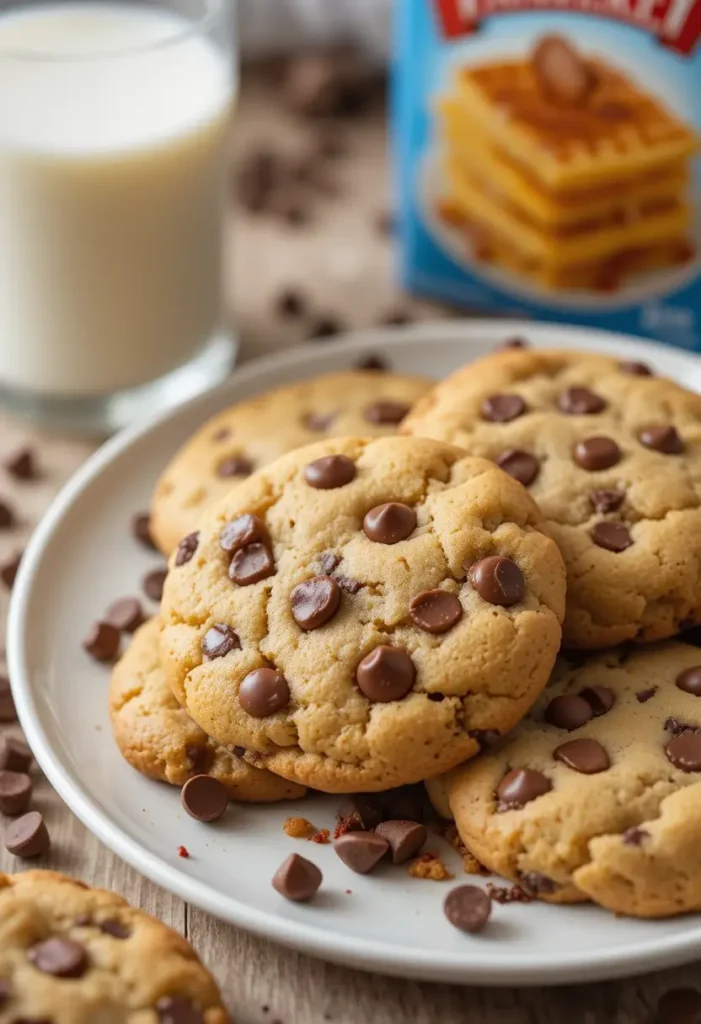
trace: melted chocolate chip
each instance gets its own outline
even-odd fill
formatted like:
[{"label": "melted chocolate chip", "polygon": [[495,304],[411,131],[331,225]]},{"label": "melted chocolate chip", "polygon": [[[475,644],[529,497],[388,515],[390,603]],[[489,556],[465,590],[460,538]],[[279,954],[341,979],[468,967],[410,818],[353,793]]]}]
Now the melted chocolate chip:
[{"label": "melted chocolate chip", "polygon": [[272,555],[268,547],[261,543],[252,543],[238,550],[234,556],[229,569],[229,578],[239,586],[248,586],[274,575],[275,567]]},{"label": "melted chocolate chip", "polygon": [[613,439],[602,436],[596,436],[579,441],[575,446],[573,456],[576,463],[583,469],[589,472],[601,471],[617,464],[621,458],[621,451]]},{"label": "melted chocolate chip", "polygon": [[387,545],[395,544],[408,538],[416,526],[416,515],[413,509],[403,503],[395,502],[389,502],[375,507],[366,514],[363,521],[363,528],[366,535],[370,540]]},{"label": "melted chocolate chip", "polygon": [[681,454],[684,450],[684,444],[677,430],[672,425],[651,425],[641,430],[638,436],[641,443],[646,447],[661,453],[669,455]]},{"label": "melted chocolate chip", "polygon": [[201,646],[204,658],[209,661],[224,657],[232,651],[241,647],[239,637],[231,627],[223,623],[215,623],[204,635]]},{"label": "melted chocolate chip", "polygon": [[186,996],[167,996],[158,1000],[156,1007],[159,1024],[205,1024],[205,1017]]},{"label": "melted chocolate chip", "polygon": [[687,772],[701,772],[701,732],[693,731],[684,731],[668,742],[665,749],[666,755],[671,764],[682,771]]},{"label": "melted chocolate chip", "polygon": [[356,678],[360,691],[372,702],[384,703],[402,699],[412,690],[416,675],[416,670],[410,655],[404,649],[381,644],[362,659],[356,671]]},{"label": "melted chocolate chip", "polygon": [[603,398],[585,387],[572,387],[567,389],[558,396],[556,404],[561,412],[571,415],[592,415],[600,412],[608,405]]},{"label": "melted chocolate chip", "polygon": [[696,731],[696,726],[685,723],[674,717],[669,717],[665,720],[664,727],[665,730],[672,733],[673,736],[677,736],[686,731]]},{"label": "melted chocolate chip", "polygon": [[331,552],[328,552],[320,557],[320,564],[324,574],[331,575],[340,564],[342,559],[336,554]]},{"label": "melted chocolate chip", "polygon": [[521,601],[525,593],[525,580],[521,571],[517,564],[509,558],[498,556],[489,556],[472,565],[468,571],[468,577],[473,587],[482,598],[490,604],[509,607]]},{"label": "melted chocolate chip", "polygon": [[521,449],[507,449],[498,456],[494,462],[505,472],[524,486],[528,486],[535,480],[539,473],[540,467],[538,460],[530,453]]},{"label": "melted chocolate chip", "polygon": [[132,933],[131,927],[116,919],[106,919],[98,924],[100,931],[104,934],[121,941],[128,939]]},{"label": "melted chocolate chip", "polygon": [[546,707],[544,716],[546,721],[555,727],[571,731],[578,729],[591,720],[594,714],[592,707],[583,697],[572,694],[563,694],[552,699]]},{"label": "melted chocolate chip", "polygon": [[398,425],[405,417],[409,411],[409,407],[405,404],[390,400],[380,400],[365,410],[365,419],[369,422],[380,425]]},{"label": "melted chocolate chip", "polygon": [[181,540],[178,546],[175,554],[174,563],[177,568],[190,562],[197,550],[199,539],[199,532],[192,532]]},{"label": "melted chocolate chip", "polygon": [[416,626],[432,634],[443,634],[452,628],[462,618],[463,610],[459,600],[455,595],[439,589],[433,589],[421,593],[412,599],[410,606],[410,613],[412,620]]},{"label": "melted chocolate chip", "polygon": [[528,893],[534,895],[545,895],[554,893],[557,889],[557,884],[550,878],[538,872],[533,871],[523,873],[519,872],[519,881],[524,890]]},{"label": "melted chocolate chip", "polygon": [[639,703],[643,704],[648,702],[657,693],[658,687],[655,686],[650,688],[639,691],[636,694],[636,699]]},{"label": "melted chocolate chip", "polygon": [[220,546],[225,552],[232,554],[254,543],[268,541],[268,530],[263,520],[254,515],[244,514],[231,521],[224,526],[220,534]]},{"label": "melted chocolate chip", "polygon": [[314,630],[324,625],[334,617],[340,607],[341,599],[341,591],[338,583],[332,576],[325,575],[314,577],[298,585],[292,590],[290,599],[293,618],[303,630]]},{"label": "melted chocolate chip", "polygon": [[322,457],[308,464],[305,468],[304,474],[306,482],[313,488],[326,490],[342,487],[351,482],[356,477],[356,468],[354,462],[347,456],[339,454]]},{"label": "melted chocolate chip", "polygon": [[517,394],[496,394],[486,398],[481,404],[481,416],[485,421],[503,423],[512,421],[525,413],[527,408],[525,401]]},{"label": "melted chocolate chip", "polygon": [[[317,413],[309,413],[304,416],[302,420],[303,426],[311,432],[320,433],[329,429],[337,417],[337,412]],[[332,455],[327,458],[333,458]]]},{"label": "melted chocolate chip", "polygon": [[649,833],[643,829],[636,827],[631,827],[624,832],[622,836],[623,843],[626,845],[641,846],[644,840],[649,837]]},{"label": "melted chocolate chip", "polygon": [[252,717],[257,718],[263,718],[276,713],[288,706],[290,698],[289,687],[287,681],[283,675],[271,668],[259,668],[249,673],[242,682],[239,693],[239,701],[244,711]]},{"label": "melted chocolate chip", "polygon": [[73,979],[82,977],[88,968],[88,958],[85,948],[80,944],[72,940],[60,937],[52,937],[36,944],[27,950],[27,957],[37,970],[55,977]]},{"label": "melted chocolate chip", "polygon": [[217,467],[217,475],[221,478],[246,477],[252,474],[255,469],[251,460],[241,455],[236,455],[223,460]]},{"label": "melted chocolate chip", "polygon": [[596,524],[590,532],[590,536],[596,545],[614,553],[621,553],[634,543],[633,539],[627,526],[621,523],[605,521]]},{"label": "melted chocolate chip", "polygon": [[613,691],[607,687],[599,685],[586,688],[580,692],[579,696],[585,700],[589,705],[595,718],[599,717],[611,710],[615,703],[615,695]]},{"label": "melted chocolate chip", "polygon": [[604,489],[593,489],[589,495],[589,500],[592,507],[595,511],[601,514],[605,514],[618,510],[626,497],[624,492],[612,489],[608,490]]},{"label": "melted chocolate chip", "polygon": [[556,748],[553,755],[555,759],[563,763],[576,772],[587,775],[600,773],[610,768],[610,760],[606,751],[598,741],[590,738],[583,738],[570,741]]},{"label": "melted chocolate chip", "polygon": [[541,772],[531,769],[511,769],[504,777],[498,787],[496,793],[498,800],[497,810],[502,811],[522,808],[527,803],[549,792],[552,788],[552,783]]},{"label": "melted chocolate chip", "polygon": [[640,361],[629,360],[631,361],[623,361],[619,363],[619,369],[622,371],[631,375],[640,376],[653,376],[653,371],[648,365]]},{"label": "melted chocolate chip", "polygon": [[697,697],[701,697],[701,666],[694,666],[679,674],[676,679],[676,686],[683,691]]}]

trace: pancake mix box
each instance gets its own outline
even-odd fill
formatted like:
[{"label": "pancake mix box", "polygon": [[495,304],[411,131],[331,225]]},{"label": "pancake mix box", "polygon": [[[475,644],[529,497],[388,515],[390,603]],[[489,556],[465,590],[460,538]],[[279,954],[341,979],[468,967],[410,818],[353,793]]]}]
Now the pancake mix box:
[{"label": "pancake mix box", "polygon": [[572,322],[638,334],[701,351],[701,0],[398,0],[393,123],[398,172],[403,284],[411,291],[477,310]]}]

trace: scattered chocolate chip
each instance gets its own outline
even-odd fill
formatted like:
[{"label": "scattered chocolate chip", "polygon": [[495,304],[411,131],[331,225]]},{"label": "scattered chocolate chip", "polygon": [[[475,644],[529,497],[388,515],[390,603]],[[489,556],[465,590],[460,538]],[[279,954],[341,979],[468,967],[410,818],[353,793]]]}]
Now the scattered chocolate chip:
[{"label": "scattered chocolate chip", "polygon": [[336,454],[318,458],[306,466],[304,472],[306,482],[315,489],[334,489],[344,486],[352,481],[356,475],[355,463],[347,456],[340,454]]},{"label": "scattered chocolate chip", "polygon": [[594,717],[599,717],[611,710],[615,703],[615,695],[613,691],[607,687],[599,685],[586,688],[580,692],[579,696],[589,704]]},{"label": "scattered chocolate chip", "polygon": [[586,102],[597,80],[590,66],[578,53],[568,40],[559,35],[551,34],[540,38],[533,51],[532,64],[536,79],[542,92],[554,103],[566,106],[580,107]]},{"label": "scattered chocolate chip", "polygon": [[7,589],[12,590],[17,575],[19,570],[23,554],[23,552],[16,552],[0,565],[0,578]]},{"label": "scattered chocolate chip", "polygon": [[478,743],[481,751],[488,749],[496,744],[501,737],[500,731],[493,729],[472,729],[468,731],[468,735]]},{"label": "scattered chocolate chip", "polygon": [[607,404],[603,398],[585,387],[572,387],[567,389],[558,396],[556,403],[560,411],[569,415],[590,415],[598,413],[605,409]]},{"label": "scattered chocolate chip", "polygon": [[100,620],[93,624],[83,642],[83,648],[98,662],[114,662],[118,655],[121,642],[121,635],[119,629],[109,622]]},{"label": "scattered chocolate chip", "polygon": [[294,319],[302,318],[307,312],[308,306],[306,298],[301,291],[293,288],[288,288],[281,292],[275,302],[275,308],[276,312],[280,317]]},{"label": "scattered chocolate chip", "polygon": [[701,697],[701,666],[694,666],[679,674],[676,679],[676,686],[681,690],[697,697]]},{"label": "scattered chocolate chip", "polygon": [[331,575],[341,562],[341,558],[336,554],[331,552],[327,552],[320,557],[320,565],[325,575]]},{"label": "scattered chocolate chip", "polygon": [[376,827],[376,834],[388,842],[391,854],[392,864],[402,864],[418,854],[428,838],[428,834],[425,826],[419,822],[408,820],[387,820]]},{"label": "scattered chocolate chip", "polygon": [[589,775],[606,771],[610,766],[610,760],[606,751],[598,741],[590,738],[583,738],[569,741],[556,748],[553,755],[555,759],[563,763],[576,772]]},{"label": "scattered chocolate chip", "polygon": [[416,527],[416,515],[413,509],[405,504],[397,502],[389,502],[375,507],[366,514],[363,521],[363,529],[367,537],[374,542],[390,545],[407,539]]},{"label": "scattered chocolate chip", "polygon": [[27,481],[36,479],[39,475],[34,451],[28,447],[23,447],[16,452],[6,460],[5,467],[8,473],[17,480],[22,481]]},{"label": "scattered chocolate chip", "polygon": [[206,633],[202,640],[201,646],[204,658],[209,661],[224,657],[232,651],[241,647],[240,640],[235,631],[225,623],[215,623]]},{"label": "scattered chocolate chip", "polygon": [[545,895],[554,893],[557,889],[556,883],[548,877],[538,872],[531,872],[519,873],[519,880],[521,885],[529,894],[536,895]]},{"label": "scattered chocolate chip", "polygon": [[356,364],[356,369],[365,371],[386,372],[390,370],[390,365],[386,359],[381,356],[374,354],[368,354],[360,359]]},{"label": "scattered chocolate chip", "polygon": [[268,532],[265,522],[257,516],[249,514],[244,514],[231,521],[224,526],[220,534],[220,547],[228,553],[232,554],[245,547],[258,542],[266,542],[268,538]]},{"label": "scattered chocolate chip", "polygon": [[22,773],[28,773],[33,759],[32,753],[28,745],[21,737],[7,736],[0,740],[0,770]]},{"label": "scattered chocolate chip", "polygon": [[684,451],[684,444],[678,432],[672,425],[653,425],[642,429],[638,435],[640,442],[646,447],[661,453],[669,455],[679,454]]},{"label": "scattered chocolate chip", "polygon": [[325,413],[310,413],[302,418],[302,423],[305,428],[313,432],[322,432],[329,429],[337,417],[337,412],[329,412]]},{"label": "scattered chocolate chip", "polygon": [[529,342],[525,339],[521,337],[512,337],[506,339],[497,346],[497,351],[503,350],[520,349],[526,349],[530,347]]},{"label": "scattered chocolate chip", "polygon": [[128,939],[132,933],[131,928],[127,925],[116,919],[107,919],[98,923],[98,927],[102,933],[121,941]]},{"label": "scattered chocolate chip", "polygon": [[505,472],[524,486],[527,487],[535,480],[539,473],[540,467],[538,460],[529,452],[519,449],[507,449],[495,459],[496,464]]},{"label": "scattered chocolate chip", "polygon": [[332,576],[324,575],[314,577],[296,586],[291,592],[290,599],[293,618],[301,628],[308,631],[317,629],[324,625],[333,618],[340,606],[341,600],[341,590],[336,580]]},{"label": "scattered chocolate chip", "polygon": [[251,671],[242,681],[239,692],[239,701],[244,711],[252,717],[257,718],[264,718],[277,712],[288,706],[290,698],[289,687],[287,681],[283,675],[271,668],[264,667]]},{"label": "scattered chocolate chip", "polygon": [[85,948],[80,944],[72,940],[61,937],[52,937],[36,944],[27,950],[27,957],[37,970],[55,977],[75,979],[81,977],[88,968],[88,958]]},{"label": "scattered chocolate chip", "polygon": [[5,831],[4,839],[6,848],[10,853],[25,859],[36,857],[48,852],[51,844],[49,834],[42,815],[35,811],[31,811],[12,822]]},{"label": "scattered chocolate chip", "polygon": [[176,567],[180,567],[190,562],[197,550],[199,542],[199,532],[192,532],[181,540],[175,552],[174,563]]},{"label": "scattered chocolate chip", "polygon": [[670,990],[662,995],[658,1003],[658,1015],[656,1024],[701,1024],[701,991],[690,987]]},{"label": "scattered chocolate chip", "polygon": [[432,634],[442,634],[453,628],[462,617],[463,610],[459,600],[455,595],[439,589],[433,589],[421,593],[414,597],[410,603],[410,616],[416,626]]},{"label": "scattered chocolate chip", "polygon": [[9,680],[8,676],[0,675],[0,723],[7,724],[16,722],[18,718]]},{"label": "scattered chocolate chip", "polygon": [[383,703],[403,699],[412,689],[415,681],[416,671],[413,661],[405,649],[384,645],[379,645],[361,660],[356,671],[356,679],[360,690],[370,701]]},{"label": "scattered chocolate chip", "polygon": [[552,783],[541,772],[531,769],[511,769],[504,777],[498,787],[496,793],[498,800],[497,810],[502,811],[522,808],[527,803],[549,792],[552,788]]},{"label": "scattered chocolate chip", "polygon": [[596,512],[603,514],[609,513],[618,510],[626,497],[624,492],[612,489],[608,490],[604,489],[593,489],[589,495],[589,500],[592,507]]},{"label": "scattered chocolate chip", "polygon": [[701,732],[695,731],[684,731],[669,741],[665,749],[666,755],[671,764],[682,771],[687,772],[701,772]]},{"label": "scattered chocolate chip", "polygon": [[156,549],[150,530],[150,517],[149,513],[136,513],[131,520],[131,528],[134,538],[143,546],[151,550]]},{"label": "scattered chocolate chip", "polygon": [[468,569],[468,577],[473,587],[484,600],[491,604],[509,607],[521,601],[525,593],[525,580],[521,571],[517,564],[509,558],[498,556],[490,556],[477,562]]},{"label": "scattered chocolate chip", "polygon": [[595,525],[589,534],[596,545],[614,553],[621,553],[634,543],[633,539],[627,526],[621,523],[606,521]]},{"label": "scattered chocolate chip", "polygon": [[387,839],[376,833],[359,831],[349,831],[337,838],[334,842],[334,850],[343,862],[353,871],[359,874],[367,874],[380,862],[390,848],[390,844]]},{"label": "scattered chocolate chip", "polygon": [[228,806],[228,795],[226,787],[217,779],[204,773],[192,777],[186,781],[181,790],[181,799],[183,807],[191,817],[202,822],[212,822],[221,818]]},{"label": "scattered chocolate chip", "polygon": [[241,455],[236,455],[223,460],[217,467],[217,475],[221,478],[246,477],[252,474],[255,469],[251,460]]},{"label": "scattered chocolate chip", "polygon": [[312,340],[323,340],[340,334],[344,329],[344,323],[338,318],[330,315],[326,315],[317,319],[314,324],[310,327],[308,334]]},{"label": "scattered chocolate chip", "polygon": [[409,405],[391,400],[379,400],[365,410],[365,419],[371,423],[381,425],[398,425],[405,417],[409,411]]},{"label": "scattered chocolate chip", "polygon": [[6,815],[14,815],[23,814],[28,810],[32,794],[32,783],[30,777],[24,773],[5,770],[0,770],[0,812]]},{"label": "scattered chocolate chip", "polygon": [[631,375],[642,376],[654,376],[652,369],[646,364],[644,362],[630,360],[632,361],[623,361],[619,363],[619,369]]},{"label": "scattered chocolate chip", "polygon": [[288,899],[297,902],[307,901],[315,895],[322,883],[322,873],[314,863],[294,853],[285,860],[277,871],[273,878],[272,883],[277,892]]},{"label": "scattered chocolate chip", "polygon": [[0,529],[11,529],[16,525],[17,521],[16,516],[13,509],[6,501],[0,500]]},{"label": "scattered chocolate chip", "polygon": [[646,703],[657,693],[658,687],[655,686],[644,690],[638,691],[636,694],[636,700],[642,704]]},{"label": "scattered chocolate chip", "polygon": [[556,727],[569,731],[576,730],[591,720],[594,715],[593,709],[586,699],[581,696],[577,696],[573,694],[563,694],[552,699],[547,706],[544,715],[546,722]]},{"label": "scattered chocolate chip", "polygon": [[251,585],[275,574],[275,567],[272,555],[267,546],[261,543],[253,543],[237,551],[233,558],[229,570],[229,578],[239,586],[246,586]]},{"label": "scattered chocolate chip", "polygon": [[105,614],[105,621],[119,631],[133,633],[143,624],[145,617],[141,604],[138,599],[128,597],[115,600],[108,608]]},{"label": "scattered chocolate chip", "polygon": [[456,928],[464,932],[472,934],[482,931],[487,924],[491,914],[492,902],[490,896],[483,890],[473,885],[464,885],[454,888],[446,897],[444,903],[444,913],[449,922]]},{"label": "scattered chocolate chip", "polygon": [[630,827],[622,835],[623,844],[627,845],[640,846],[644,840],[649,837],[649,832],[638,827]]},{"label": "scattered chocolate chip", "polygon": [[575,445],[573,456],[575,461],[580,467],[589,472],[601,471],[617,464],[621,458],[621,451],[613,439],[601,436],[587,438],[580,441]]},{"label": "scattered chocolate chip", "polygon": [[159,1024],[205,1024],[205,1015],[195,1007],[191,1000],[183,996],[167,996],[159,999],[156,1005],[156,1009]]},{"label": "scattered chocolate chip", "polygon": [[359,794],[349,798],[340,806],[336,816],[338,821],[345,826],[345,831],[372,831],[379,825],[382,819],[382,812],[377,799],[370,795]]},{"label": "scattered chocolate chip", "polygon": [[485,399],[481,406],[481,417],[486,421],[503,423],[512,421],[525,413],[527,408],[525,401],[517,394],[496,394]]},{"label": "scattered chocolate chip", "polygon": [[163,595],[163,591],[168,572],[167,568],[161,568],[150,571],[142,579],[142,588],[146,596],[155,603],[160,603]]}]

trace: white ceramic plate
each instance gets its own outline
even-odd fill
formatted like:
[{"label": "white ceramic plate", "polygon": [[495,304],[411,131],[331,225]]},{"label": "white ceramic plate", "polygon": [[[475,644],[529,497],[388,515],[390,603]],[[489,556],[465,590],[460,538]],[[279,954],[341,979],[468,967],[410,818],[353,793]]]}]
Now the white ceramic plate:
[{"label": "white ceramic plate", "polygon": [[[477,321],[368,333],[343,341],[302,348],[243,367],[225,386],[152,423],[117,436],[88,461],[56,500],[29,545],[15,589],[9,623],[8,652],[15,696],[23,726],[44,772],[70,807],[105,844],[151,879],[213,914],[269,938],[334,961],[409,977],[477,984],[545,984],[620,976],[696,958],[701,950],[701,921],[698,916],[656,923],[617,918],[594,907],[559,908],[541,904],[497,906],[489,930],[474,938],[455,931],[442,915],[442,901],[450,885],[409,878],[403,870],[386,868],[367,878],[349,873],[329,846],[301,845],[285,836],[281,826],[288,813],[301,813],[320,827],[331,825],[340,798],[319,797],[296,806],[232,807],[219,824],[206,827],[182,812],[177,790],[139,777],[121,758],[111,740],[106,699],[108,670],[92,662],[80,648],[85,629],[113,598],[137,591],[139,577],[156,561],[129,537],[130,515],[147,506],[154,480],[177,447],[210,415],[233,402],[276,385],[353,365],[364,352],[383,352],[397,370],[442,376],[518,332],[537,344],[597,348],[649,361],[658,369],[701,391],[701,360],[681,352],[597,332],[513,322]],[[271,888],[270,879],[285,856],[300,849],[318,863],[324,874],[323,890],[311,905],[288,904]],[[455,871],[457,882],[467,882],[457,855],[436,837],[428,848],[440,849]],[[186,861],[175,854],[181,843],[192,853]]]}]

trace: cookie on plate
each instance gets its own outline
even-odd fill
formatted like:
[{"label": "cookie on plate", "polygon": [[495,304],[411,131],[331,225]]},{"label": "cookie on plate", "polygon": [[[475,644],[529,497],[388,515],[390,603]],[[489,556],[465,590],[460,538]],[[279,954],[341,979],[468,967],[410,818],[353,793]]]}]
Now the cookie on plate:
[{"label": "cookie on plate", "polygon": [[701,617],[701,398],[670,381],[651,376],[645,366],[591,353],[514,349],[501,351],[462,369],[430,392],[401,426],[402,432],[445,440],[492,460],[526,486],[547,520],[547,532],[560,546],[567,568],[567,610],[563,633],[566,646],[598,649],[628,640],[648,642],[669,637]]},{"label": "cookie on plate", "polygon": [[111,892],[93,889],[76,880],[49,871],[32,871],[11,876],[0,873],[0,1022],[50,1022],[54,1024],[94,1024],[98,1021],[186,1022],[190,1024],[225,1024],[229,1019],[213,979],[184,938]]},{"label": "cookie on plate", "polygon": [[197,723],[221,744],[245,746],[249,762],[306,785],[332,792],[381,790],[424,779],[477,754],[485,735],[510,729],[525,713],[546,682],[560,642],[564,597],[564,567],[556,545],[540,532],[541,516],[525,490],[490,462],[468,457],[452,446],[430,440],[392,437],[380,439],[331,439],[285,455],[238,486],[201,520],[198,531],[185,538],[172,556],[162,604],[161,656],[172,690]]},{"label": "cookie on plate", "polygon": [[643,917],[661,917],[701,909],[701,874],[697,868],[701,836],[701,655],[695,647],[671,641],[648,648],[620,649],[592,656],[579,666],[560,658],[552,680],[524,722],[507,738],[475,762],[447,775],[432,796],[440,808],[442,787],[463,841],[482,863],[544,900],[563,903],[592,900],[616,912]]},{"label": "cookie on plate", "polygon": [[286,452],[329,436],[357,435],[378,436],[395,433],[398,425],[414,403],[431,385],[428,379],[371,371],[345,371],[294,384],[253,398],[224,411],[205,424],[173,459],[159,480],[153,496],[150,529],[155,542],[165,554],[170,554],[181,538],[193,530],[204,507],[225,495],[232,485]]},{"label": "cookie on plate", "polygon": [[222,781],[231,799],[244,802],[271,802],[302,797],[306,793],[303,787],[248,764],[239,756],[215,743],[194,723],[172,694],[160,664],[159,647],[160,627],[157,618],[152,618],[137,631],[131,644],[113,670],[110,683],[110,713],[114,735],[123,757],[140,773],[154,779],[181,786],[193,775],[206,773]]}]

